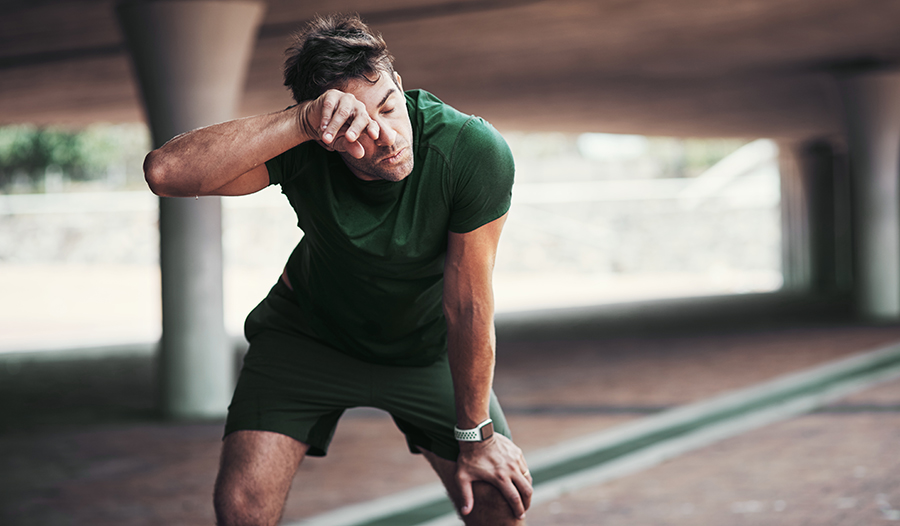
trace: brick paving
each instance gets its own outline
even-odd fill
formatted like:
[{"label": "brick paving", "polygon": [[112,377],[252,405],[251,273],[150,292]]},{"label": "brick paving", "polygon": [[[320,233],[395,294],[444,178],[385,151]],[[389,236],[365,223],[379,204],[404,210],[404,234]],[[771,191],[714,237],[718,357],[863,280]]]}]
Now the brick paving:
[{"label": "brick paving", "polygon": [[[211,491],[216,472],[221,422],[177,424],[162,422],[153,415],[152,361],[145,357],[120,357],[94,361],[21,362],[0,361],[0,396],[5,413],[0,434],[0,525],[173,525],[212,524]],[[895,516],[893,506],[900,506],[897,472],[900,418],[900,381],[841,400],[842,409],[808,415],[730,439],[620,480],[582,490],[536,506],[528,513],[531,526],[555,524],[878,524]],[[900,340],[900,327],[844,325],[682,335],[624,336],[575,341],[499,342],[496,389],[507,410],[518,443],[528,452],[637,418],[649,411],[693,401]],[[306,460],[297,476],[284,514],[290,521],[435,481],[424,461],[407,453],[401,436],[386,415],[360,409],[341,422],[329,457]]]},{"label": "brick paving", "polygon": [[[529,513],[530,526],[665,525],[718,526],[731,524],[853,526],[877,524],[900,520],[900,417],[900,409],[882,413],[870,410],[833,412],[827,409],[748,433],[682,456],[635,475],[571,493],[558,499],[535,506]],[[852,398],[855,404],[875,401],[900,407],[900,381],[894,381],[885,387],[868,390]],[[836,405],[847,405],[848,399]]]}]

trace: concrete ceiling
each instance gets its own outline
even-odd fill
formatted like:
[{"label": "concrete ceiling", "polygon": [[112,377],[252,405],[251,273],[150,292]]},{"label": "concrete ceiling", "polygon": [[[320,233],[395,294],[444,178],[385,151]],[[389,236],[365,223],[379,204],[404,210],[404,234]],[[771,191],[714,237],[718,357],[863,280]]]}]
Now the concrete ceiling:
[{"label": "concrete ceiling", "polygon": [[[542,130],[638,133],[658,135],[768,137],[799,139],[841,133],[841,106],[834,73],[865,65],[891,66],[900,63],[900,0],[383,0],[378,2],[270,0],[255,50],[241,113],[248,114],[277,110],[291,102],[279,76],[288,35],[316,13],[357,12],[384,36],[408,87],[423,87],[464,111],[482,115],[502,130]],[[142,112],[112,0],[0,0],[0,123],[84,124],[89,122],[142,120]]]}]

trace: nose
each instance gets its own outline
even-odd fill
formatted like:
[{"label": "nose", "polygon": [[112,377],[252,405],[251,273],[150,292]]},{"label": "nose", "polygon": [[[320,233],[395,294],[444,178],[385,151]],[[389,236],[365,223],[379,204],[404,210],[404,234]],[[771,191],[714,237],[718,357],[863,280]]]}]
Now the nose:
[{"label": "nose", "polygon": [[375,143],[377,145],[383,147],[388,147],[393,145],[396,139],[397,133],[393,128],[386,123],[382,122],[379,122],[379,136]]}]

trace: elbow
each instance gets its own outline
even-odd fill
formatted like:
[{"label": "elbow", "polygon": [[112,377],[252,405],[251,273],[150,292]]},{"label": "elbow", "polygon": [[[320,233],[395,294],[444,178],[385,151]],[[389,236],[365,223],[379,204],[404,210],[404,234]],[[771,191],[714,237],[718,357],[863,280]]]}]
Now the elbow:
[{"label": "elbow", "polygon": [[165,189],[166,183],[166,171],[163,164],[160,160],[158,151],[154,150],[147,154],[143,163],[144,178],[150,190],[155,194],[161,196],[166,195]]},{"label": "elbow", "polygon": [[155,194],[159,196],[170,197],[180,196],[174,185],[173,171],[171,165],[161,153],[157,150],[153,150],[146,156],[143,164],[143,168],[145,180],[150,190]]}]

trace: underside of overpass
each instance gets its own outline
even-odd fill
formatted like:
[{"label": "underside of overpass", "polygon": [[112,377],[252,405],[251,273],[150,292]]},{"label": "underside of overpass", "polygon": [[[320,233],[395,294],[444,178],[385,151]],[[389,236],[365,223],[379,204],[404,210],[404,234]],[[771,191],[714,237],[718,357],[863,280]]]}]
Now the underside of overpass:
[{"label": "underside of overpass", "polygon": [[[500,129],[582,131],[687,136],[773,137],[798,140],[841,134],[842,109],[834,75],[853,68],[900,64],[900,42],[896,29],[900,3],[877,0],[756,0],[737,3],[729,0],[553,0],[390,0],[374,3],[355,0],[316,1],[268,0],[253,51],[239,115],[279,110],[291,103],[280,76],[283,52],[291,34],[317,13],[356,12],[383,33],[408,88],[427,88],[450,104],[487,118]],[[71,123],[138,121],[144,119],[139,95],[113,0],[6,0],[0,10],[0,122]]]},{"label": "underside of overpass", "polygon": [[[6,0],[0,18],[0,124],[82,125],[97,122],[149,121],[157,145],[181,131],[235,117],[279,110],[292,103],[281,81],[281,62],[291,34],[318,13],[356,12],[385,37],[406,88],[424,88],[463,111],[483,116],[501,130],[630,133],[650,135],[775,138],[784,152],[782,193],[785,283],[796,292],[837,294],[845,305],[853,297],[859,314],[893,322],[900,318],[900,193],[897,185],[900,138],[900,38],[895,21],[900,18],[900,3],[874,0],[681,0],[676,2],[660,0],[389,0],[375,4],[356,0],[247,2],[219,0]],[[222,356],[220,206],[216,197],[198,202],[161,198],[163,301],[163,381],[170,415],[189,416],[220,413],[226,401],[229,361]],[[196,378],[199,370],[221,378],[213,388]]]}]

